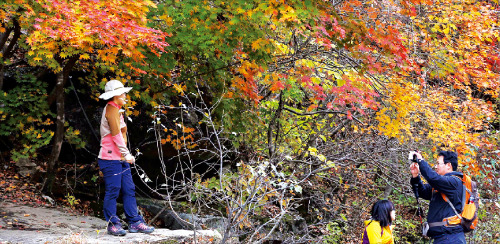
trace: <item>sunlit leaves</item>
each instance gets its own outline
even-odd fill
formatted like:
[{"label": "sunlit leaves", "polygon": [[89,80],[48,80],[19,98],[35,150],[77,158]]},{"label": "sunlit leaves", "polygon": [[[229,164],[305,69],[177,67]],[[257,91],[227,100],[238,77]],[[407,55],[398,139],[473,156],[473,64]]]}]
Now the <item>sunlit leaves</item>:
[{"label": "sunlit leaves", "polygon": [[24,23],[29,31],[25,41],[29,44],[29,55],[35,66],[44,63],[54,70],[61,69],[56,57],[65,58],[79,55],[81,60],[89,60],[92,54],[102,61],[104,65],[111,66],[116,64],[118,58],[121,54],[137,62],[145,58],[138,46],[144,46],[156,52],[162,52],[167,45],[165,41],[166,33],[146,27],[147,22],[146,15],[150,7],[155,7],[151,1],[120,1],[116,2],[102,1],[90,1],[72,2],[63,0],[53,1],[40,0],[33,3],[37,11],[26,12],[26,17],[34,23]]},{"label": "sunlit leaves", "polygon": [[[406,120],[411,120],[411,127],[405,127],[406,134],[417,140],[429,140],[441,148],[456,150],[463,157],[461,161],[464,165],[472,166],[478,164],[470,152],[472,145],[490,147],[491,143],[486,140],[486,135],[478,132],[489,129],[489,123],[488,119],[494,116],[492,102],[498,98],[499,76],[496,60],[499,54],[494,43],[498,42],[499,29],[495,28],[498,18],[489,2],[471,1],[441,1],[431,4],[413,3],[407,8],[402,9],[402,13],[411,15],[411,20],[402,32],[406,45],[410,47],[411,55],[414,59],[414,63],[420,71],[412,75],[413,79],[420,81],[421,86],[413,86],[413,93],[418,94],[418,103],[410,106],[399,106],[396,110],[406,110],[410,112]],[[391,122],[386,126],[394,126],[393,122],[397,122],[399,116],[393,116]]]}]

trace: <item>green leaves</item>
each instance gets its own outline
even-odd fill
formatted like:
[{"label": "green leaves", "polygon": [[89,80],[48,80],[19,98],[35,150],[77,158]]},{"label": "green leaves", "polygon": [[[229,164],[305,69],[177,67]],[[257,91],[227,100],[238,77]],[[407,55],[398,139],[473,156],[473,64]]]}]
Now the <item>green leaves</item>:
[{"label": "green leaves", "polygon": [[6,136],[13,137],[15,142],[11,151],[13,160],[20,158],[26,158],[37,155],[37,149],[49,144],[51,139],[54,134],[50,129],[54,115],[50,112],[47,100],[46,83],[37,80],[34,76],[25,74],[26,75],[17,74],[16,78],[19,85],[6,92],[0,92],[0,136]]}]

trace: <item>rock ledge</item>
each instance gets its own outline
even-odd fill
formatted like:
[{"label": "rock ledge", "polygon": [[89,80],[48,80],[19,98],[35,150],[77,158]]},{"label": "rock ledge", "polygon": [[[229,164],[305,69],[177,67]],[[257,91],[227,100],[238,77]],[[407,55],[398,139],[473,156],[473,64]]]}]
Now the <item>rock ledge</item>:
[{"label": "rock ledge", "polygon": [[152,234],[130,233],[122,237],[116,237],[106,234],[106,223],[104,220],[94,217],[71,214],[55,208],[33,207],[7,202],[0,202],[0,244],[15,243],[126,243],[180,243],[189,242],[194,239],[201,243],[218,243],[221,239],[221,234],[216,230],[179,230],[157,229]]}]

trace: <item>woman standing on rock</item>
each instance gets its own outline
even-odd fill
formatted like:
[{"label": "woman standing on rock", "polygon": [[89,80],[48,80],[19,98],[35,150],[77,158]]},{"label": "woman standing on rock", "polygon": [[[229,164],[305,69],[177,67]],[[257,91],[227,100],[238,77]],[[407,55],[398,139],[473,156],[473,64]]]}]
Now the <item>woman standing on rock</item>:
[{"label": "woman standing on rock", "polygon": [[124,86],[119,80],[111,80],[105,84],[105,92],[98,97],[104,100],[110,100],[106,105],[103,112],[100,126],[101,142],[101,146],[98,158],[98,162],[100,169],[104,176],[105,188],[104,207],[103,205],[105,219],[108,223],[107,232],[112,235],[118,236],[122,236],[126,234],[125,230],[122,228],[120,220],[116,214],[116,204],[120,191],[122,194],[124,209],[129,228],[129,232],[134,233],[140,232],[145,233],[150,233],[154,231],[154,228],[146,225],[142,217],[138,213],[135,195],[135,186],[133,182],[129,164],[135,163],[135,159],[126,146],[127,138],[126,134],[127,128],[120,108],[126,103],[126,94],[133,88]]}]

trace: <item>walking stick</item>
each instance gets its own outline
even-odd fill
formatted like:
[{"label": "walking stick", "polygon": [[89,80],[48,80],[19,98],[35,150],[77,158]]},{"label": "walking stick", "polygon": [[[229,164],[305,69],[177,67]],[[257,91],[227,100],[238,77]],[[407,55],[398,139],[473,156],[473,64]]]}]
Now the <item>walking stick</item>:
[{"label": "walking stick", "polygon": [[[422,219],[423,215],[423,211],[421,207],[420,206],[418,190],[418,184],[413,184],[412,187],[417,203],[417,215],[419,216],[420,224],[420,229],[423,230],[423,221]],[[413,154],[410,152],[410,156],[408,159],[408,160],[410,164],[418,162],[417,161],[417,155]]]},{"label": "walking stick", "polygon": [[422,218],[423,214],[422,208],[420,207],[418,191],[418,184],[413,184],[412,186],[414,193],[415,196],[417,201],[417,214],[419,217],[421,225],[420,227],[423,228],[423,222]]}]

